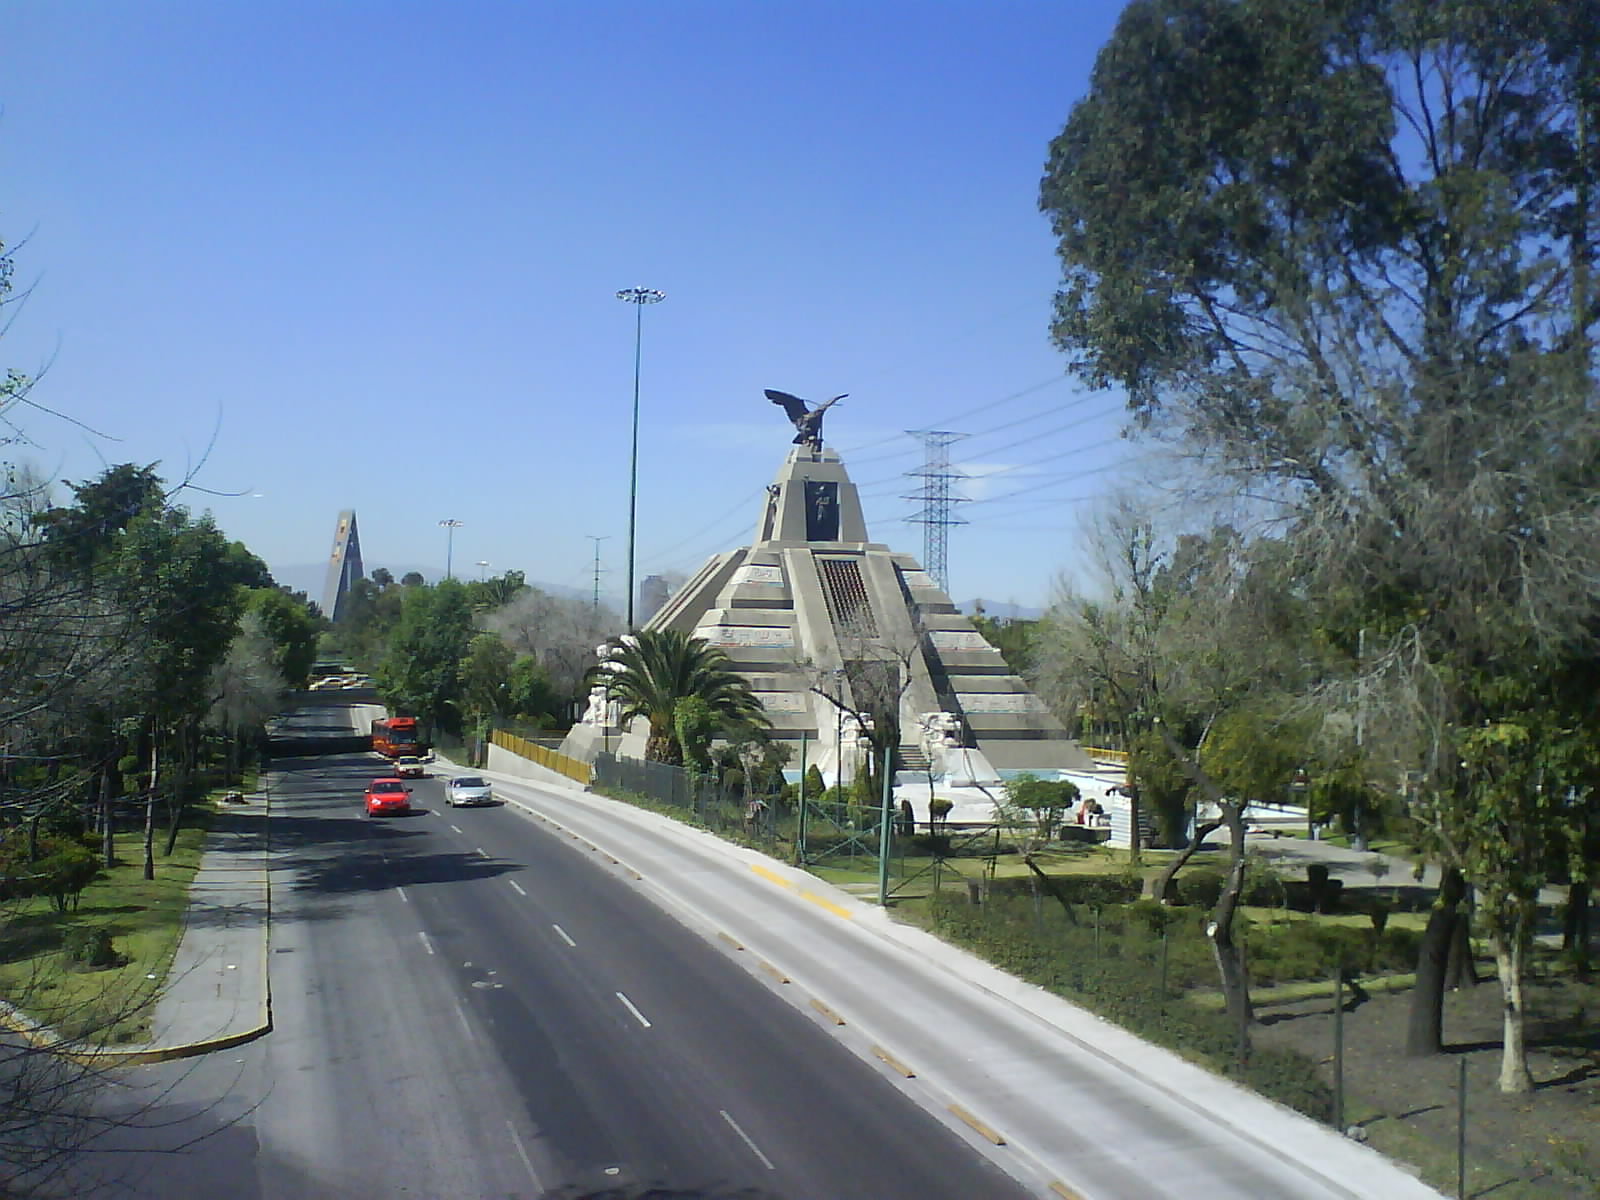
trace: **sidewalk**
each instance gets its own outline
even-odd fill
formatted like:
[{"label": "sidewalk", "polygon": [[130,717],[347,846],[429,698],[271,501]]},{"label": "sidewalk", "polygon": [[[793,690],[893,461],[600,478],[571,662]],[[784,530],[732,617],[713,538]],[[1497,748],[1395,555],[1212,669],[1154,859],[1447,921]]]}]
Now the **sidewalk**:
[{"label": "sidewalk", "polygon": [[191,886],[183,933],[166,984],[154,1008],[151,1043],[120,1053],[124,1062],[152,1062],[197,1055],[242,1044],[270,1032],[272,1025],[268,965],[271,905],[269,880],[270,854],[270,789],[273,776],[264,773],[262,790],[219,812],[207,837],[199,868]]}]

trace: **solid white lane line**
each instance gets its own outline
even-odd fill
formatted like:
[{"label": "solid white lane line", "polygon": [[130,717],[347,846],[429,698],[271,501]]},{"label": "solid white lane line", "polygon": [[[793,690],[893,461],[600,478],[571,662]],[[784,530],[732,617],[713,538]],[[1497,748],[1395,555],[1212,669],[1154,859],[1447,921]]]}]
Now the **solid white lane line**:
[{"label": "solid white lane line", "polygon": [[512,888],[520,895],[526,896],[527,894],[525,890],[514,880],[510,880],[509,883]]},{"label": "solid white lane line", "polygon": [[775,1170],[774,1165],[738,1124],[726,1110],[719,1110],[722,1116],[729,1125],[733,1129],[768,1170]]},{"label": "solid white lane line", "polygon": [[419,931],[418,935],[429,956],[436,954],[434,948],[427,934],[423,931]]},{"label": "solid white lane line", "polygon": [[522,1140],[510,1120],[506,1120],[506,1126],[519,1156],[524,1166],[538,1191],[542,1193],[546,1190],[540,1178],[534,1169]]},{"label": "solid white lane line", "polygon": [[562,939],[566,941],[568,945],[575,948],[577,944],[567,932],[558,924],[553,924],[553,928]]},{"label": "solid white lane line", "polygon": [[406,893],[404,887],[401,885],[397,885],[397,891],[401,899],[409,904],[409,898]]},{"label": "solid white lane line", "polygon": [[452,823],[450,824],[450,828],[460,835],[463,831]]},{"label": "solid white lane line", "polygon": [[476,1041],[476,1036],[464,1011],[458,1001],[453,1001],[453,1006],[463,1028],[469,1040]]},{"label": "solid white lane line", "polygon": [[622,992],[616,992],[615,995],[641,1024],[643,1027],[648,1028],[652,1027],[650,1022],[628,998]]}]

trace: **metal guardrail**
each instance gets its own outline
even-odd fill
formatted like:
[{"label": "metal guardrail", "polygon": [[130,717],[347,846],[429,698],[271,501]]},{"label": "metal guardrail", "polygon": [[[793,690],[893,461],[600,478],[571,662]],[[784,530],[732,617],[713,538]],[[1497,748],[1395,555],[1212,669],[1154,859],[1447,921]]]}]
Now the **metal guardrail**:
[{"label": "metal guardrail", "polygon": [[591,781],[591,767],[586,763],[542,746],[526,738],[501,730],[496,730],[490,735],[493,744],[511,753],[569,777],[587,786]]},{"label": "metal guardrail", "polygon": [[1080,748],[1094,760],[1117,764],[1125,767],[1128,762],[1128,752],[1106,748],[1084,746]]}]

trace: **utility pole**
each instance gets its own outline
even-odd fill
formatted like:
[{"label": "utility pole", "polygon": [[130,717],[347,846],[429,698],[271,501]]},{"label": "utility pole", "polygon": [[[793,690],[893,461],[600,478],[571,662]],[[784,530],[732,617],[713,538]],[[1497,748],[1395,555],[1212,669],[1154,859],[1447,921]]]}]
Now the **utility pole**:
[{"label": "utility pole", "polygon": [[964,472],[950,466],[948,446],[968,435],[946,431],[906,431],[924,442],[925,460],[922,470],[906,473],[924,480],[920,491],[902,498],[922,502],[922,509],[906,519],[911,523],[921,523],[925,526],[923,566],[940,589],[948,593],[949,587],[947,557],[949,526],[967,523],[964,518],[952,516],[952,504],[966,502],[966,497],[951,495],[951,482],[965,477]]},{"label": "utility pole", "polygon": [[610,535],[584,535],[594,543],[592,614],[592,622],[597,632],[599,627],[598,616],[600,589],[600,578],[602,571],[600,560],[600,542],[608,540]]}]

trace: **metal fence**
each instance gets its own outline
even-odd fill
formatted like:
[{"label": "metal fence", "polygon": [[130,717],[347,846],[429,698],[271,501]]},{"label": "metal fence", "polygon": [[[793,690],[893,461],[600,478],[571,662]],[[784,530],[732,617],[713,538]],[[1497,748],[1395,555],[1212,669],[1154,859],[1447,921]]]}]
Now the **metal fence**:
[{"label": "metal fence", "polygon": [[723,786],[714,775],[691,771],[679,766],[600,753],[593,762],[591,784],[598,788],[613,788],[636,793],[692,818],[696,823],[719,834],[737,834],[745,840],[775,853],[782,842],[792,843],[793,814],[788,811],[780,790],[762,792]]}]

